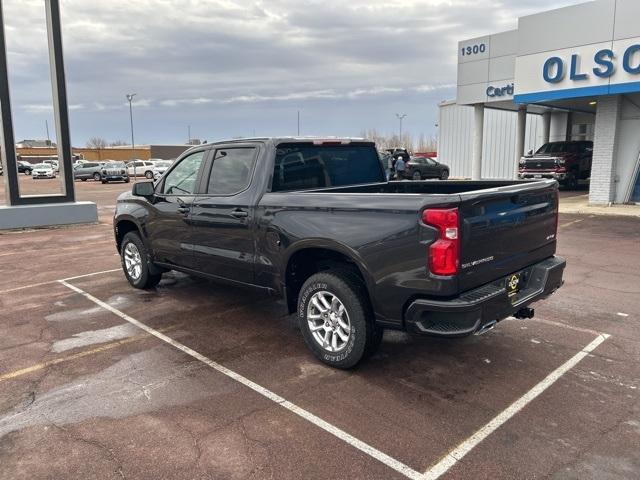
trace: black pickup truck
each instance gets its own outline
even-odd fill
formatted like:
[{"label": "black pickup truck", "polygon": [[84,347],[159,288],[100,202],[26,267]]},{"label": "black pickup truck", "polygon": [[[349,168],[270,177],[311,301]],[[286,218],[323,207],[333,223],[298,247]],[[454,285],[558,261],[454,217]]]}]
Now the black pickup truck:
[{"label": "black pickup truck", "polygon": [[377,350],[385,328],[449,337],[483,333],[508,316],[532,317],[531,303],[552,294],[563,282],[564,259],[555,256],[558,213],[557,183],[553,180],[529,181],[387,181],[374,143],[358,139],[261,138],[229,141],[199,146],[184,153],[157,182],[141,182],[118,198],[114,221],[115,238],[126,278],[136,289],[157,286],[163,272],[176,270],[226,282],[258,288],[284,297],[290,313],[296,312],[305,342],[320,360],[335,367],[348,369]]}]

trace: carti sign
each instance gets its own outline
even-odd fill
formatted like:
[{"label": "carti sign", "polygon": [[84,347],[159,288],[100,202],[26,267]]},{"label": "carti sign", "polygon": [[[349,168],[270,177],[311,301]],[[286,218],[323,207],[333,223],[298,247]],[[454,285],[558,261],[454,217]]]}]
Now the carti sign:
[{"label": "carti sign", "polygon": [[514,101],[518,103],[530,103],[569,98],[589,97],[634,92],[640,91],[640,37],[579,47],[551,52],[537,53],[516,58],[515,82],[516,86],[515,90]]}]

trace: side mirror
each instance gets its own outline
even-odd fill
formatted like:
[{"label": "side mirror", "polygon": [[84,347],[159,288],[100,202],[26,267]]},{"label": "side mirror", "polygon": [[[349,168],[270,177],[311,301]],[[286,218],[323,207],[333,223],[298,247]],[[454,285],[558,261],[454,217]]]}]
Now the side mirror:
[{"label": "side mirror", "polygon": [[533,155],[533,151],[532,149],[528,151],[527,154],[528,156],[532,156]]},{"label": "side mirror", "polygon": [[134,196],[147,197],[151,197],[155,191],[153,182],[138,182],[133,184],[132,193]]}]

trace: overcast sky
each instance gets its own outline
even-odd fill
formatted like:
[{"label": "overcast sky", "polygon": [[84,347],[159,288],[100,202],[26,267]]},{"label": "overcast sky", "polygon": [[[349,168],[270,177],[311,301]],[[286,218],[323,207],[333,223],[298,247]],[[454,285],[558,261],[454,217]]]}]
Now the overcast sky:
[{"label": "overcast sky", "polygon": [[[267,0],[62,0],[64,45],[73,145],[83,147],[89,137],[130,141],[129,119],[125,93],[135,92],[134,115],[136,143],[184,143],[191,124],[192,137],[213,140],[237,136],[296,134],[296,112],[300,110],[302,135],[358,135],[362,130],[374,128],[387,133],[398,131],[396,112],[407,113],[403,128],[414,134],[434,135],[438,102],[455,97],[457,42],[462,39],[516,28],[518,16],[576,3],[568,0]],[[45,137],[45,119],[54,137],[43,0],[3,0],[5,16],[16,139]]]}]

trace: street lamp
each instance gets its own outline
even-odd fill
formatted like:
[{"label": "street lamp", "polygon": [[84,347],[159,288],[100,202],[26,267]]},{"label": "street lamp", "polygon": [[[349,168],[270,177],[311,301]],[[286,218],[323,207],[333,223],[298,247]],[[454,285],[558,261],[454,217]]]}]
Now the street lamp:
[{"label": "street lamp", "polygon": [[126,97],[129,103],[130,117],[131,138],[132,146],[132,156],[134,171],[134,182],[137,181],[137,177],[135,157],[134,131],[133,124],[132,108],[132,104],[133,98],[138,94],[133,93],[131,94],[126,94]]},{"label": "street lamp", "polygon": [[402,147],[402,125],[403,119],[408,115],[404,113],[403,114],[395,113],[396,116],[399,120],[399,139],[400,145],[398,146]]}]

